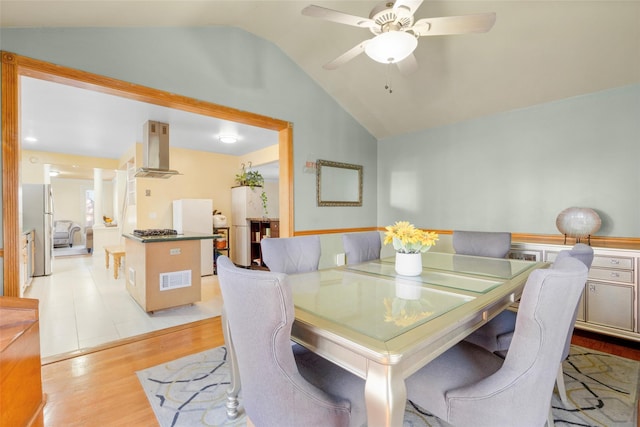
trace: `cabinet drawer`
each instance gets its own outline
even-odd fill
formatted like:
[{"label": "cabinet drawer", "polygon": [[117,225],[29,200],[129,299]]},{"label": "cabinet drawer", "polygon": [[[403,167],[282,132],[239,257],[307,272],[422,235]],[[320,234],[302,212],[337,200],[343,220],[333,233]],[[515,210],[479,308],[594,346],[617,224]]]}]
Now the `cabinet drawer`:
[{"label": "cabinet drawer", "polygon": [[634,276],[633,271],[625,270],[618,270],[610,269],[596,268],[592,267],[589,271],[589,275],[587,276],[591,279],[602,280],[619,282],[628,283],[634,283]]},{"label": "cabinet drawer", "polygon": [[585,292],[586,300],[586,321],[588,322],[633,331],[634,288],[632,286],[609,284],[587,281]]},{"label": "cabinet drawer", "polygon": [[634,258],[608,256],[596,255],[593,260],[592,267],[599,267],[620,269],[633,270],[634,268]]},{"label": "cabinet drawer", "polygon": [[[595,255],[592,263],[592,267],[598,267],[614,269],[633,270],[634,268],[634,259],[626,257],[615,257],[611,256]],[[546,251],[545,261],[550,262],[554,262],[559,252],[551,251]]]}]

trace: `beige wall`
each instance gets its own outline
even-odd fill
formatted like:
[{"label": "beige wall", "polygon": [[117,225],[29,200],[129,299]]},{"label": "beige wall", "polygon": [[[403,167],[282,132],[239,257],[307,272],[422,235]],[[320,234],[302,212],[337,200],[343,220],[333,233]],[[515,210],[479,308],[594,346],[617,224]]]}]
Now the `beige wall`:
[{"label": "beige wall", "polygon": [[[136,184],[137,202],[136,206],[137,218],[137,228],[173,228],[172,209],[172,201],[177,199],[192,198],[212,199],[213,203],[213,208],[221,212],[229,218],[231,217],[231,203],[230,188],[235,185],[235,176],[240,170],[241,161],[239,157],[177,148],[170,148],[170,167],[183,174],[166,179],[136,178]],[[263,150],[252,155],[252,164],[262,164],[273,160],[272,155],[261,157]],[[276,203],[278,196],[273,196]]]},{"label": "beige wall", "polygon": [[[92,190],[94,186],[93,180],[86,180],[59,178],[51,178],[51,186],[54,197],[54,220],[70,220],[78,224],[82,229],[82,233],[76,233],[73,244],[80,244],[84,243],[84,230],[86,226],[85,213],[85,198],[86,190]],[[103,195],[102,200],[103,214],[107,216],[113,217],[113,182],[103,182]],[[102,223],[102,218],[96,218],[95,223]]]},{"label": "beige wall", "polygon": [[[135,228],[173,228],[172,201],[177,199],[192,198],[212,199],[214,208],[230,218],[231,214],[230,188],[236,185],[234,178],[240,171],[242,162],[258,165],[278,160],[278,144],[241,157],[170,147],[170,168],[180,171],[181,175],[166,179],[136,178],[134,182],[136,189],[136,205],[127,206],[124,233]],[[117,169],[124,169],[127,161],[135,156],[137,168],[142,166],[142,144],[136,142],[118,159],[103,159],[24,150],[22,164],[23,183],[43,183],[43,164],[78,165],[88,170],[94,167]],[[64,215],[84,226],[84,211],[79,208],[85,200],[80,200],[80,194],[84,194],[81,188],[92,188],[94,183],[90,180],[54,179],[58,188],[54,187],[57,205],[62,206],[57,209],[56,219],[63,219],[59,215]],[[279,194],[277,182],[266,182],[265,187],[268,197],[269,217],[279,217]],[[120,216],[120,212],[115,212],[113,199],[114,189],[113,182],[104,181],[103,214],[115,218]],[[62,181],[78,181],[72,184],[62,185]]]},{"label": "beige wall", "polygon": [[22,183],[40,184],[46,182],[44,175],[45,165],[52,165],[52,169],[60,168],[69,171],[68,178],[92,179],[94,167],[107,170],[113,170],[118,169],[119,161],[114,159],[73,155],[67,154],[46,152],[23,149],[21,153],[21,177]]},{"label": "beige wall", "polygon": [[273,162],[279,160],[279,146],[280,145],[276,144],[260,150],[238,157],[238,168],[242,162],[243,163],[248,166],[248,163],[251,162],[252,166],[257,166]]}]

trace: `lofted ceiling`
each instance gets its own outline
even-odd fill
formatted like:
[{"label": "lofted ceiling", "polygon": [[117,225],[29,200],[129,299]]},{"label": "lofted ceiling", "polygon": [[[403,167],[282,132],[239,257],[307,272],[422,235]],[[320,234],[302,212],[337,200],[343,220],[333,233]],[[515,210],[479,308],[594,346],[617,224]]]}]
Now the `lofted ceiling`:
[{"label": "lofted ceiling", "polygon": [[[420,68],[409,76],[402,76],[395,67],[376,63],[363,54],[332,72],[321,67],[372,35],[368,30],[304,16],[300,13],[305,6],[314,4],[366,18],[379,1],[246,1],[242,0],[230,1],[61,1],[1,0],[0,5],[0,25],[4,27],[117,27],[226,25],[238,27],[270,41],[278,46],[374,136],[381,139],[601,90],[640,82],[640,0],[494,1],[470,0],[424,1],[414,16],[419,18],[496,12],[496,24],[489,33],[451,36],[421,37],[415,53]],[[391,85],[393,93],[384,90],[387,84]]]}]

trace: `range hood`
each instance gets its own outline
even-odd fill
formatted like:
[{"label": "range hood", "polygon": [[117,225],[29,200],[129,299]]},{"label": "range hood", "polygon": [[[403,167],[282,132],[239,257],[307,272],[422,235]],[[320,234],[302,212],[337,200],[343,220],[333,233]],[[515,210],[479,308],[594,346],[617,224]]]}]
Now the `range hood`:
[{"label": "range hood", "polygon": [[166,179],[174,175],[180,175],[178,171],[169,169],[169,124],[152,121],[147,121],[143,127],[143,167],[136,171],[135,177],[156,178],[161,178]]}]

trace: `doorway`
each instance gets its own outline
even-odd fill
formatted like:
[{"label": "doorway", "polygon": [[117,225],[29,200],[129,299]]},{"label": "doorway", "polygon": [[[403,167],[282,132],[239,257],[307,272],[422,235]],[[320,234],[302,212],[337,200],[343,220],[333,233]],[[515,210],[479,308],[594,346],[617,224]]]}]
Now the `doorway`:
[{"label": "doorway", "polygon": [[5,196],[3,205],[4,257],[4,296],[19,296],[20,276],[20,243],[19,189],[20,183],[19,166],[21,145],[19,123],[20,123],[19,94],[20,76],[27,76],[97,91],[153,104],[251,125],[278,131],[280,165],[279,178],[281,235],[286,236],[292,234],[293,216],[292,150],[292,125],[287,122],[177,95],[159,90],[132,84],[118,80],[17,55],[7,52],[2,52],[2,137],[5,142],[3,146],[3,191]]}]

